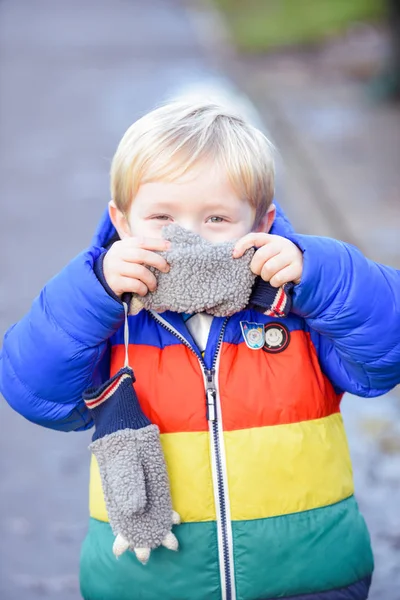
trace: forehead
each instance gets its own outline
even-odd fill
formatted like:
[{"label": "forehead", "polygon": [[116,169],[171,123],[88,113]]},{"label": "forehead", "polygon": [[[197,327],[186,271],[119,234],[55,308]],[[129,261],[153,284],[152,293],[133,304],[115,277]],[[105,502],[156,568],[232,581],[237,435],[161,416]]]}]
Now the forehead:
[{"label": "forehead", "polygon": [[235,189],[226,171],[216,165],[202,163],[195,168],[189,170],[181,176],[170,180],[150,181],[142,184],[139,189],[135,197],[134,202],[143,201],[160,204],[166,204],[170,202],[188,201],[188,200],[201,202],[204,206],[240,202],[241,198]]}]

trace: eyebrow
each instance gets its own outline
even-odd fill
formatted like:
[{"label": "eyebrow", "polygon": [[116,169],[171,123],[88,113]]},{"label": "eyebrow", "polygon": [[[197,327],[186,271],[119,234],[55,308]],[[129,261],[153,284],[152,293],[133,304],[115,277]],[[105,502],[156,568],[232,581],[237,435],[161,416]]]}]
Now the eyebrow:
[{"label": "eyebrow", "polygon": [[[204,204],[204,212],[210,213],[219,213],[223,215],[233,214],[237,212],[237,207],[230,204],[225,204],[218,200],[216,200],[215,203],[212,201],[206,201]],[[174,208],[174,200],[172,199],[170,200],[157,200],[153,203],[147,205],[146,212],[150,211],[151,213],[166,212],[172,211],[170,210]]]},{"label": "eyebrow", "polygon": [[155,201],[154,204],[151,204],[151,210],[163,210],[169,207],[173,204],[173,201]]},{"label": "eyebrow", "polygon": [[[220,202],[212,203],[214,202],[208,202],[204,205],[207,210],[214,209],[219,210],[223,210],[230,207]],[[174,204],[174,200],[166,201],[164,201],[160,200],[162,201],[157,201],[152,204],[152,209],[162,209],[166,207],[169,207]]]},{"label": "eyebrow", "polygon": [[214,203],[210,202],[205,204],[204,209],[208,212],[214,212],[224,214],[230,214],[237,213],[238,207],[228,203],[229,204],[223,204],[219,202]]}]

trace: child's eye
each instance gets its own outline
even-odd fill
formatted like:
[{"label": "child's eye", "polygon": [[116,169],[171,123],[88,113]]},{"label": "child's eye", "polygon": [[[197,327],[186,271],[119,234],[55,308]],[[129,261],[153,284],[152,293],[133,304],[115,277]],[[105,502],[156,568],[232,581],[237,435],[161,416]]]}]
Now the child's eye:
[{"label": "child's eye", "polygon": [[153,217],[152,218],[157,220],[161,220],[165,221],[166,220],[170,220],[168,219],[172,218],[167,215],[156,215]]},{"label": "child's eye", "polygon": [[209,218],[208,221],[212,223],[220,223],[226,220],[222,217],[217,216],[213,216]]}]

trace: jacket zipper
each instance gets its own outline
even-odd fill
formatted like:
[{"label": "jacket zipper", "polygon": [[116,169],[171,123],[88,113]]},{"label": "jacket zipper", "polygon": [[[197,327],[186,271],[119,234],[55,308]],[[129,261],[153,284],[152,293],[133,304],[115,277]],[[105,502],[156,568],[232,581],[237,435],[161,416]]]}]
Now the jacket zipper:
[{"label": "jacket zipper", "polygon": [[219,359],[219,355],[228,319],[227,317],[222,326],[214,356],[211,369],[207,369],[203,359],[199,356],[185,337],[172,326],[157,313],[149,311],[150,315],[165,329],[179,338],[184,345],[195,354],[201,366],[205,380],[206,411],[210,434],[214,485],[214,494],[216,502],[217,514],[218,540],[220,559],[220,570],[222,589],[222,600],[236,600],[234,573],[232,535],[231,526],[224,445],[220,406],[216,375]]}]

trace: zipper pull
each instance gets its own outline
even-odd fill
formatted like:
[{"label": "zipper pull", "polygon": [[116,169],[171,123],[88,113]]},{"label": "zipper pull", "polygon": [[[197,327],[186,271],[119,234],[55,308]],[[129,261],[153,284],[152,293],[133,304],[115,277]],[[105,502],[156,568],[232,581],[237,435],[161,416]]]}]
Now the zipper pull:
[{"label": "zipper pull", "polygon": [[217,392],[215,382],[215,369],[206,370],[207,385],[206,390],[206,401],[207,413],[206,413],[208,421],[216,421],[216,396]]}]

